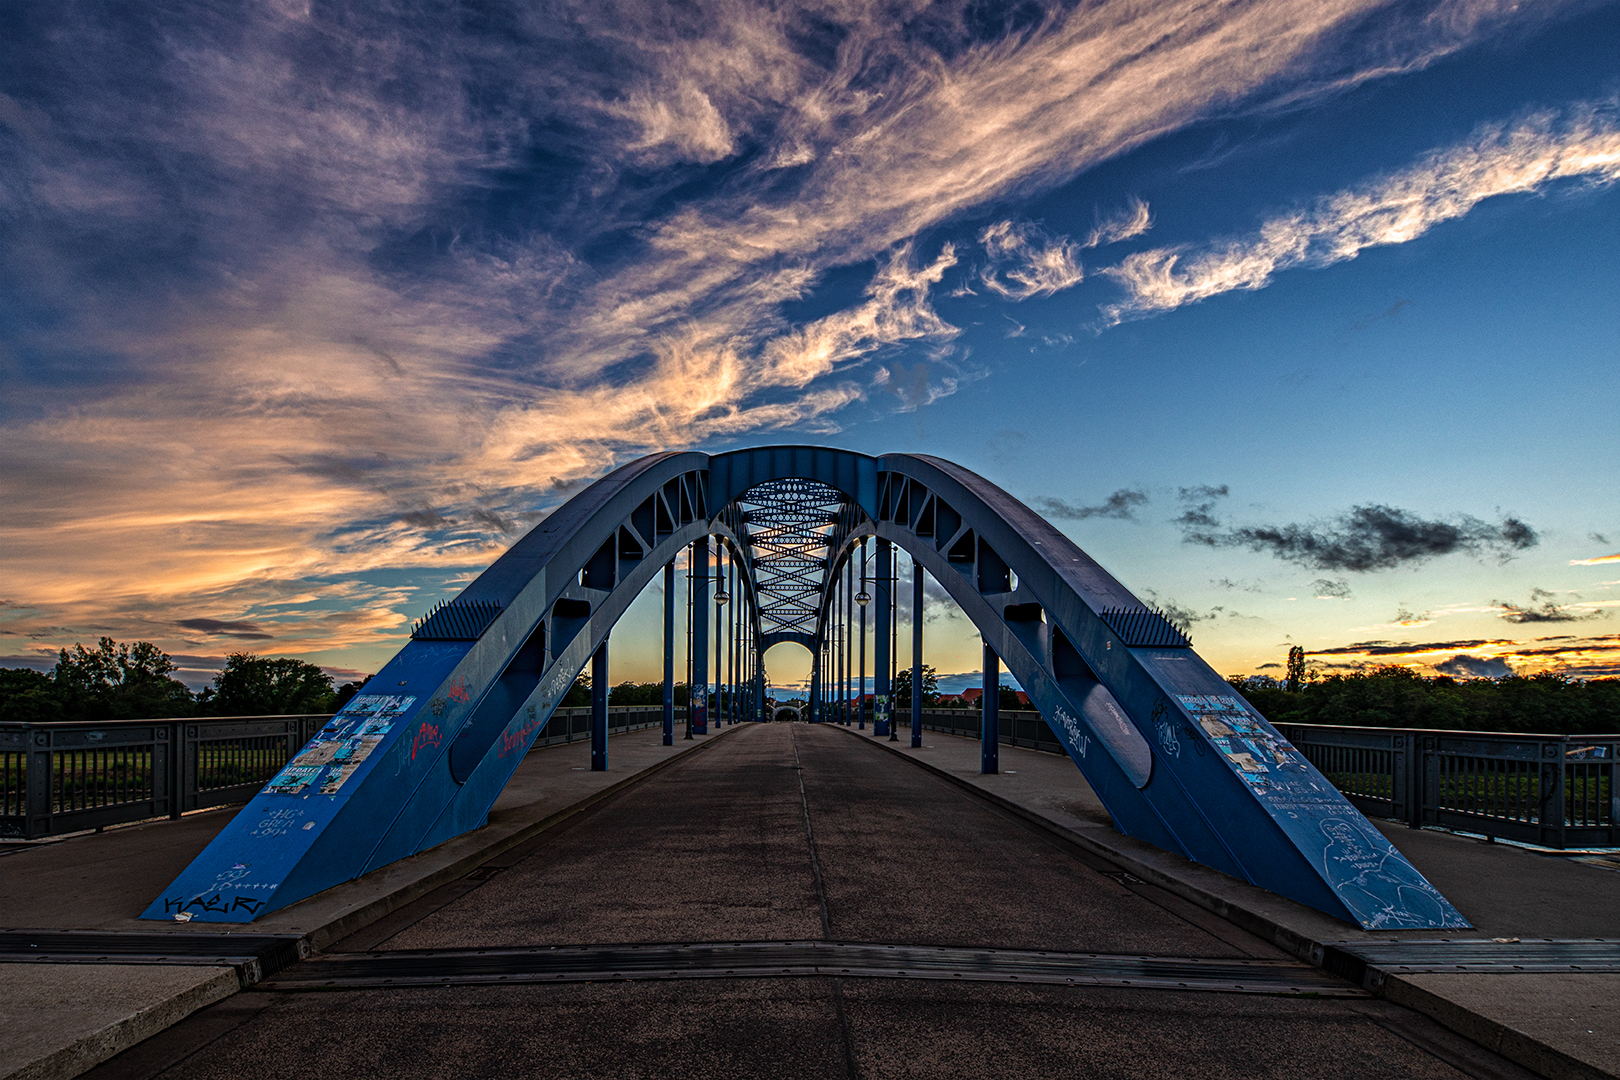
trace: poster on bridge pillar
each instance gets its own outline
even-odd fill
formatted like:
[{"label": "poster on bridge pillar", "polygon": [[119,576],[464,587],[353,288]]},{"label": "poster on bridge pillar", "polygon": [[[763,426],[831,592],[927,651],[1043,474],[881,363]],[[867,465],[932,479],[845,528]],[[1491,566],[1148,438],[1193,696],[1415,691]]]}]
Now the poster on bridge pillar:
[{"label": "poster on bridge pillar", "polygon": [[885,731],[890,718],[889,695],[874,695],[874,730],[880,733]]}]

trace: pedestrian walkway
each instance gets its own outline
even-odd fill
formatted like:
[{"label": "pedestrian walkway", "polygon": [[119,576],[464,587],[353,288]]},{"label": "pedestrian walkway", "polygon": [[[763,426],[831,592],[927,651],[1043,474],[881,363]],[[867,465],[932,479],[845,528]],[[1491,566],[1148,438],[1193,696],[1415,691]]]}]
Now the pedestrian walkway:
[{"label": "pedestrian walkway", "polygon": [[[1001,775],[979,775],[977,741],[929,733],[921,750],[829,725],[782,724],[739,726],[671,750],[648,730],[612,739],[609,774],[589,773],[586,745],[531,753],[485,829],[271,915],[227,938],[133,918],[232,811],[110,831],[0,856],[2,920],[74,960],[63,938],[93,950],[156,938],[172,955],[130,963],[0,963],[0,1076],[101,1078],[472,1074],[751,1077],[1021,1076],[1455,1078],[1613,1076],[1615,974],[1566,973],[1548,965],[1607,963],[1607,945],[1548,946],[1529,937],[1619,938],[1620,874],[1449,835],[1392,828],[1391,837],[1479,927],[1413,952],[1410,934],[1371,934],[1118,835],[1072,762],[1054,755],[1003,747]],[[1528,955],[1543,971],[1484,975]],[[1432,972],[1461,949],[1471,949],[1464,971]]]},{"label": "pedestrian walkway", "polygon": [[[1545,1075],[1620,1075],[1620,968],[1594,972],[1580,957],[1550,964],[1545,957],[1571,948],[1537,944],[1575,939],[1607,941],[1606,954],[1620,948],[1620,874],[1600,864],[1434,830],[1414,830],[1393,822],[1372,822],[1474,925],[1473,931],[1366,932],[1299,904],[1116,833],[1101,804],[1065,756],[1004,746],[999,749],[1001,773],[982,775],[979,741],[924,731],[924,747],[911,749],[908,732],[897,742],[856,729],[838,729],[910,759],[1072,839],[1142,878],[1221,915],[1304,959],[1323,964],[1325,951],[1349,955],[1347,974],[1378,981],[1380,992]],[[1428,955],[1421,971],[1399,950],[1382,950],[1371,972],[1353,970],[1379,943],[1414,939],[1486,942],[1508,946],[1505,960],[1482,964],[1476,945],[1453,948],[1442,961]],[[1471,970],[1435,971],[1460,965]]]},{"label": "pedestrian walkway", "polygon": [[[148,946],[140,964],[38,964],[0,953],[0,1077],[71,1077],[243,988],[245,964],[203,956],[157,963],[147,959],[177,948],[195,927],[139,920],[140,913],[242,808],[231,807],[41,843],[0,846],[0,931],[62,931],[61,939],[81,938],[84,931],[167,937],[170,943]],[[659,730],[642,728],[609,739],[609,771],[590,771],[588,742],[546,748],[529,754],[496,804],[486,827],[274,913],[242,929],[244,935],[286,937],[307,953],[367,925],[584,810],[623,785],[721,737],[719,733],[665,747]]]}]

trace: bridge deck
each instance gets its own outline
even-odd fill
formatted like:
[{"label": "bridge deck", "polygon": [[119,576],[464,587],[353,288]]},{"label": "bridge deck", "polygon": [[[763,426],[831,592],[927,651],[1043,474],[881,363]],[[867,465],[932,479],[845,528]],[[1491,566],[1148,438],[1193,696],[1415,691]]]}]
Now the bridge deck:
[{"label": "bridge deck", "polygon": [[[269,985],[237,994],[107,1062],[90,1076],[147,1077],[506,1074],[557,1076],[1117,1076],[1522,1077],[1530,1074],[1412,1012],[1369,996],[1299,997],[1279,983],[1271,995],[1124,986],[1122,971],[1269,972],[1305,987],[1326,977],[1263,940],[839,729],[780,723],[732,730],[712,745],[334,945],[323,959],[286,968]],[[701,981],[607,970],[602,980],[489,986],[490,971],[547,972],[561,962],[549,946],[765,942],[781,944],[774,961],[818,966],[824,941],[939,947],[912,951],[905,963],[965,964],[976,950],[1047,952],[1043,970],[1080,970],[1052,952],[1105,956],[1113,982],[1017,985],[1011,977],[1037,961],[1002,952],[1001,978],[976,981],[862,973],[777,977],[709,968]],[[356,989],[359,980],[420,961],[441,985]],[[324,964],[340,964],[326,993],[290,992]]]}]

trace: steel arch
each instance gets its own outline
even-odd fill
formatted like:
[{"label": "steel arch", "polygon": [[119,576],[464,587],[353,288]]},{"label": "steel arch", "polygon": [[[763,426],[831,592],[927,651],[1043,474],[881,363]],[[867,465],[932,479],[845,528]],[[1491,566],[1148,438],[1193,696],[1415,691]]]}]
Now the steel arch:
[{"label": "steel arch", "polygon": [[[642,587],[689,543],[715,534],[734,554],[746,585],[757,656],[779,641],[798,641],[816,657],[827,636],[833,577],[862,537],[875,536],[904,549],[945,587],[1035,703],[1123,832],[1368,928],[1466,927],[1463,917],[1294,749],[1193,652],[1187,639],[1045,520],[994,484],[946,460],[920,455],[866,455],[823,447],[779,446],[708,455],[693,452],[652,455],[617,469],[555,511],[454,599],[418,625],[411,641],[301,755],[257,796],[142,917],[166,918],[183,909],[199,920],[242,922],[478,827],[562,695]],[[809,533],[801,529],[792,552],[750,532],[761,491],[782,494],[788,511],[796,485],[828,513],[819,584],[804,569]],[[813,629],[806,628],[807,606],[770,593],[783,582],[797,597],[818,586]],[[834,513],[826,491],[842,497]]]}]

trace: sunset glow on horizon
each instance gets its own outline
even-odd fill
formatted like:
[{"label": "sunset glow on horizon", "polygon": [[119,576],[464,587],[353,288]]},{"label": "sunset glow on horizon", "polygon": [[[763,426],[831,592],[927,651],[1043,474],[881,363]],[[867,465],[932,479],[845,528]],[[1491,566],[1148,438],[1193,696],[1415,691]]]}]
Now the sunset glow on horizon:
[{"label": "sunset glow on horizon", "polygon": [[[199,686],[234,652],[301,657],[345,679],[378,670],[435,602],[453,596],[525,531],[609,469],[652,451],[799,443],[936,455],[970,467],[1044,514],[1139,596],[1186,621],[1199,652],[1222,672],[1275,674],[1295,644],[1321,673],[1392,663],[1465,678],[1556,671],[1579,677],[1620,676],[1620,510],[1617,505],[1620,326],[1620,4],[1433,0],[1413,6],[1366,0],[1070,5],[758,5],[739,0],[667,5],[372,6],[279,0],[249,5],[10,5],[0,37],[0,667],[48,668],[74,642],[152,640]],[[658,609],[649,592],[615,633],[614,680],[660,678]],[[928,663],[963,677],[980,662],[973,626],[930,592]],[[786,686],[807,665],[772,654],[772,676]]]}]

